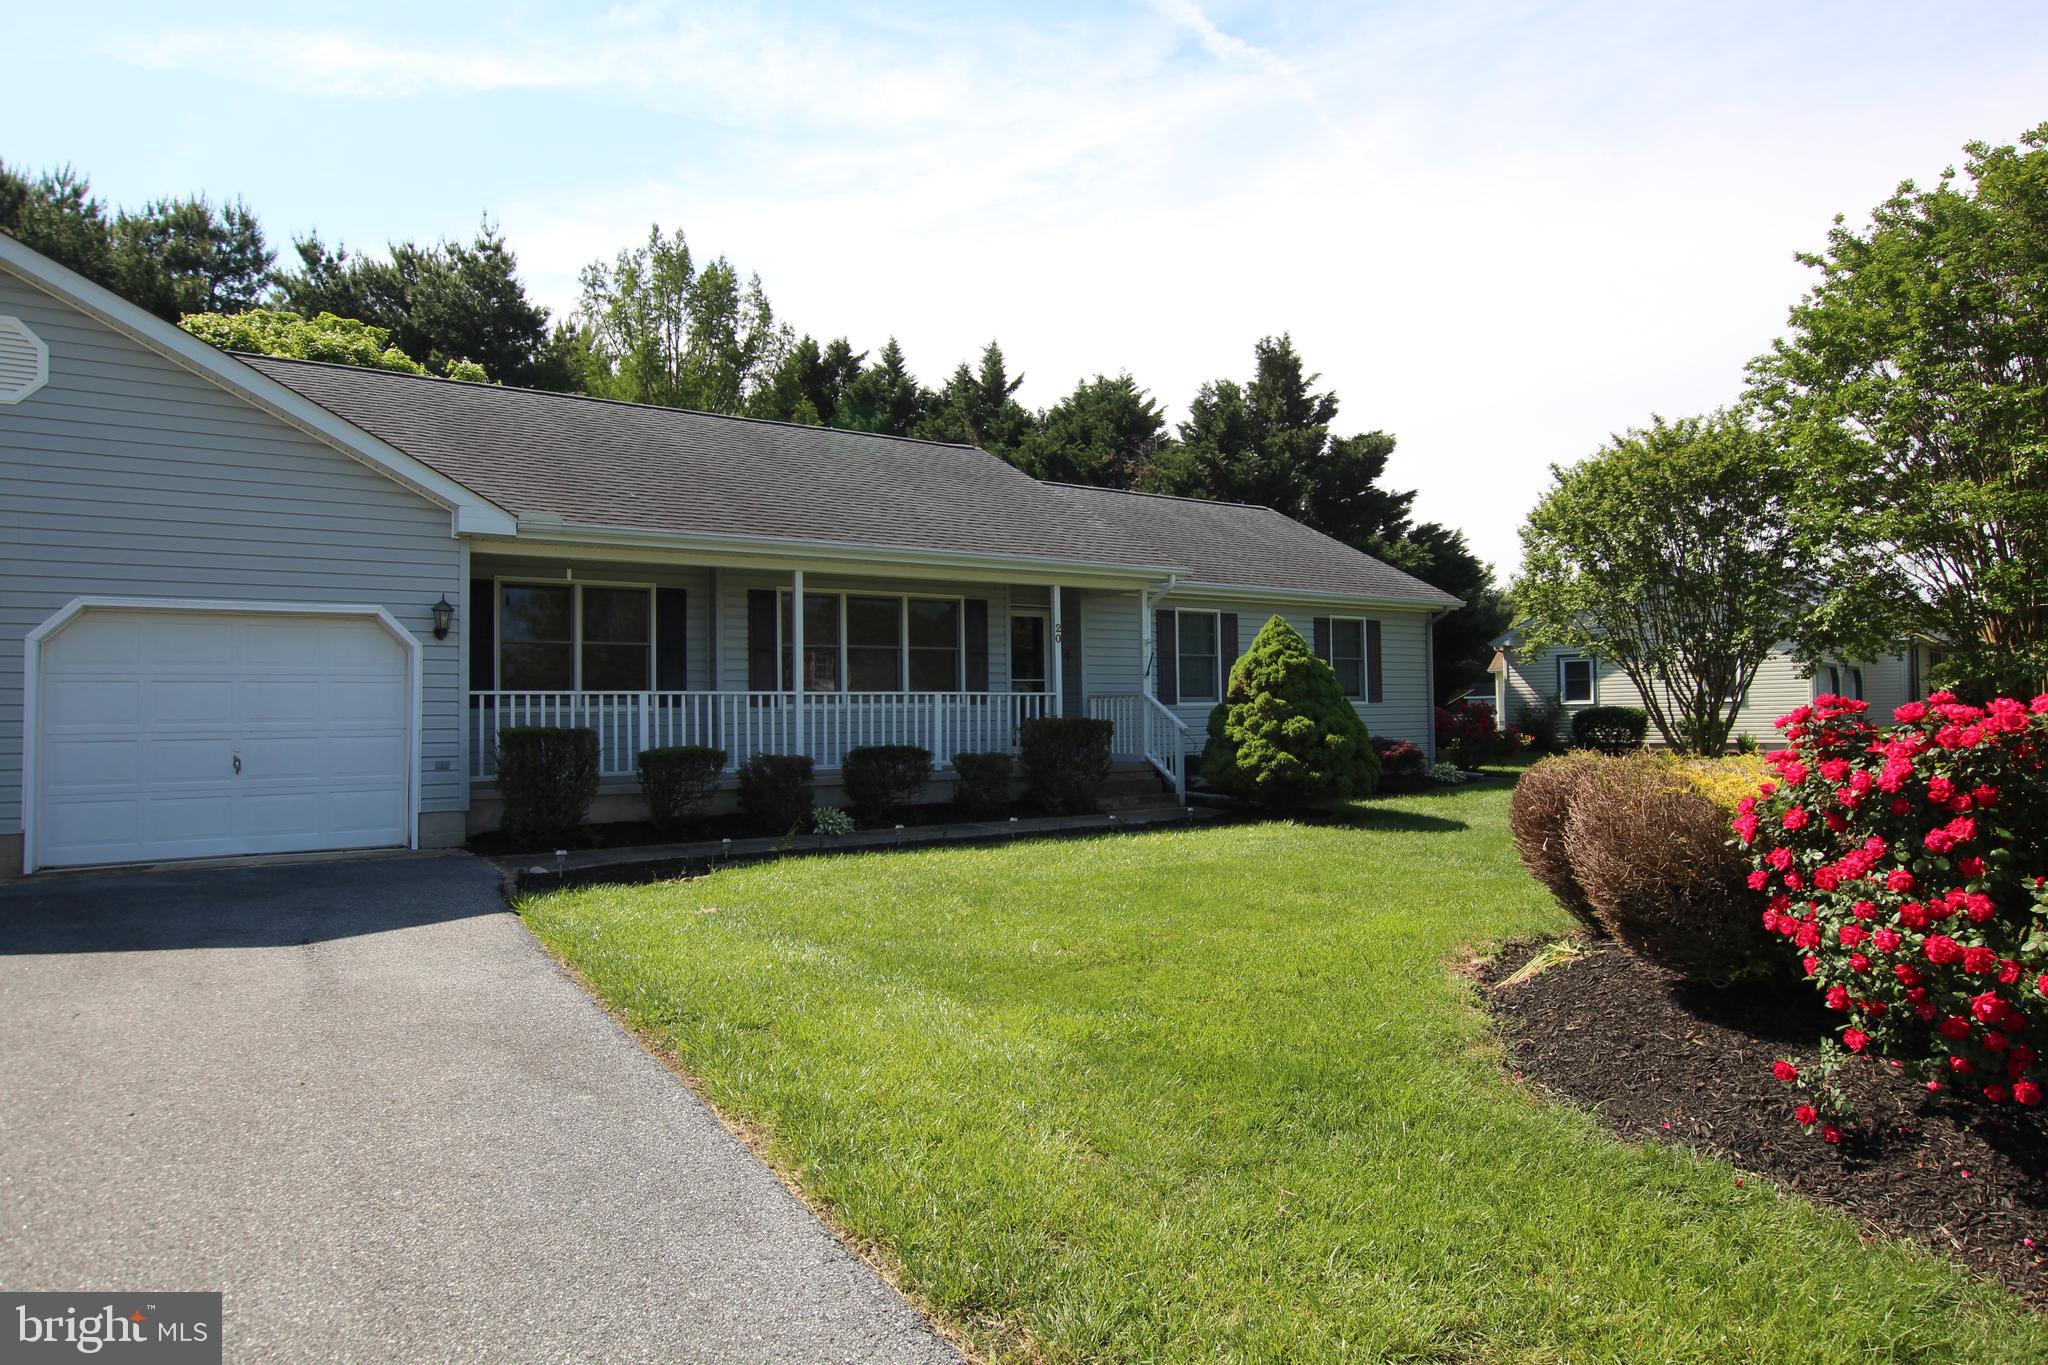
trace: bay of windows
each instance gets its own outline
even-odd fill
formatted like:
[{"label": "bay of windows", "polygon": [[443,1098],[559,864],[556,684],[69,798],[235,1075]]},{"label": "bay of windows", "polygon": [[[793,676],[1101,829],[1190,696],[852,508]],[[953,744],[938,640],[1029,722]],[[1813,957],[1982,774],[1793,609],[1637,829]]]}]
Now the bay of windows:
[{"label": "bay of windows", "polygon": [[[884,692],[907,691],[960,691],[963,659],[962,604],[958,599],[805,592],[803,689],[810,691]],[[782,593],[779,617],[778,684],[785,691],[793,685],[793,594]]]}]

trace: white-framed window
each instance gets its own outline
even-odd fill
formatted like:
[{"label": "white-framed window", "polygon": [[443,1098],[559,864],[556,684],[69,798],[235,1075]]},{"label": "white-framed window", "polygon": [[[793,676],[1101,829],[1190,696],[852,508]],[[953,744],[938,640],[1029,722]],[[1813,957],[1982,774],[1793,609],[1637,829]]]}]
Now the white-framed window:
[{"label": "white-framed window", "polygon": [[1214,701],[1220,698],[1220,623],[1218,611],[1179,610],[1176,615],[1177,673],[1178,696],[1181,701]]},{"label": "white-framed window", "polygon": [[1049,619],[1045,610],[1013,608],[1009,615],[1009,675],[1011,691],[1041,693],[1049,690]]},{"label": "white-framed window", "polygon": [[1817,672],[1814,683],[1814,696],[1833,695],[1856,700],[1863,700],[1863,673],[1860,667],[1830,663]]},{"label": "white-framed window", "polygon": [[1346,697],[1363,700],[1367,693],[1368,674],[1367,665],[1366,623],[1363,618],[1331,617],[1329,626],[1330,661]]},{"label": "white-framed window", "polygon": [[[804,690],[814,692],[960,691],[965,653],[963,598],[805,591],[804,598]],[[777,666],[777,688],[786,691],[792,686],[792,593],[786,590],[779,594]]]},{"label": "white-framed window", "polygon": [[1565,705],[1591,704],[1595,697],[1595,665],[1591,658],[1581,655],[1565,655],[1558,659],[1558,695]]},{"label": "white-framed window", "polygon": [[642,691],[651,689],[655,655],[654,586],[644,584],[502,579],[496,581],[496,679],[500,691]]}]

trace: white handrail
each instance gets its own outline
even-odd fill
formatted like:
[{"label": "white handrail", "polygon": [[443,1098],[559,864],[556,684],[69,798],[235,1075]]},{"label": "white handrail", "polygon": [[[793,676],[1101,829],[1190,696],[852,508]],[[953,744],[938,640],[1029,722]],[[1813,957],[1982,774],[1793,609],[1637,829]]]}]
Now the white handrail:
[{"label": "white handrail", "polygon": [[1091,694],[1087,699],[1087,713],[1091,718],[1111,721],[1114,727],[1113,752],[1118,757],[1143,759],[1174,784],[1177,799],[1185,805],[1187,778],[1186,774],[1189,727],[1177,714],[1149,693]]},{"label": "white handrail", "polygon": [[[726,750],[730,771],[760,753],[799,753],[794,693],[773,691],[561,692],[476,691],[469,694],[470,779],[484,780],[494,776],[497,732],[513,726],[566,726],[592,729],[598,736],[600,776],[621,778],[636,773],[638,754],[647,748],[702,745]],[[865,745],[912,744],[931,750],[935,767],[948,766],[954,754],[975,751],[1014,751],[1023,721],[1051,714],[1051,693],[972,692],[807,692],[804,696],[803,748],[821,771],[838,768],[848,749]]]},{"label": "white handrail", "polygon": [[[1143,694],[1143,700],[1149,704],[1147,712],[1147,758],[1157,766],[1170,766],[1169,776],[1174,780],[1177,803],[1186,805],[1187,779],[1186,774],[1189,728],[1183,720],[1155,696],[1148,692]],[[1160,765],[1161,754],[1170,756],[1170,765]]]}]

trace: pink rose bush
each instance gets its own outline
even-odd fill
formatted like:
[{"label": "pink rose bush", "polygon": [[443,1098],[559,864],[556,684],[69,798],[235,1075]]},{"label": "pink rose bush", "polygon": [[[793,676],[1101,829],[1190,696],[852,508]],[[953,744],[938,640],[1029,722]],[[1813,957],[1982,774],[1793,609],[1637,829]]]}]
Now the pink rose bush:
[{"label": "pink rose bush", "polygon": [[[1902,1060],[1928,1070],[1929,1086],[1986,1103],[2031,1109],[2042,1104],[2045,1067],[2037,1050],[2048,1046],[2048,694],[2027,703],[2000,697],[1978,707],[1940,693],[1898,708],[1888,729],[1871,722],[1864,702],[1826,695],[1778,720],[1790,747],[1768,756],[1776,774],[1736,808],[1734,836],[1752,857],[1749,886],[1768,897],[1763,926],[1782,941],[1841,1022],[1841,1045],[1847,1052]],[[1810,1130],[1819,1119],[1812,1104],[1800,1103],[1794,1116]],[[1775,1073],[1789,1084],[1807,1084],[1787,1062]]]}]

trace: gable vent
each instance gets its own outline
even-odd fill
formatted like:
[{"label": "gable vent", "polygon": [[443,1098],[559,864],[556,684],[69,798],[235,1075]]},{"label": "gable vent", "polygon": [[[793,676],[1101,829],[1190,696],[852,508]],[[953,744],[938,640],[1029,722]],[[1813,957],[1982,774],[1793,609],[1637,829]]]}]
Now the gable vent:
[{"label": "gable vent", "polygon": [[48,378],[48,349],[44,342],[19,319],[11,316],[0,316],[0,404],[16,404],[46,385]]}]

